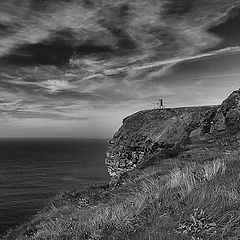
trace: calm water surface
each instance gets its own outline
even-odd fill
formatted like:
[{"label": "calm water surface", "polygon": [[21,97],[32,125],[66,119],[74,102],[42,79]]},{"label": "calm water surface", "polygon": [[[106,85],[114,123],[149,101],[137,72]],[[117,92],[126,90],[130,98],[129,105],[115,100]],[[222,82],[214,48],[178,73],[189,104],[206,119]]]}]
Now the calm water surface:
[{"label": "calm water surface", "polygon": [[107,140],[60,139],[0,139],[0,235],[8,229],[28,219],[33,214],[34,214],[43,207],[46,201],[62,190],[66,190],[77,189],[87,185],[102,184],[106,184],[109,178],[104,162],[105,154],[107,146]]}]

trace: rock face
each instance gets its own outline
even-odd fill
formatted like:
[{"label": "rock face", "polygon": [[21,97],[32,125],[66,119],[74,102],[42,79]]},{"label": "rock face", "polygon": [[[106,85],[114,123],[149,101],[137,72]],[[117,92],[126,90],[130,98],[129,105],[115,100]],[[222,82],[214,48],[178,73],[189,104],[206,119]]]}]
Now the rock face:
[{"label": "rock face", "polygon": [[231,128],[238,128],[240,125],[240,89],[234,92],[219,106],[188,107],[168,109],[160,109],[140,111],[124,119],[121,127],[114,135],[112,140],[110,140],[105,162],[108,168],[112,183],[116,183],[124,173],[131,171],[141,164],[142,162],[147,161],[155,154],[161,154],[164,158],[164,153],[168,152],[173,154],[176,149],[184,146],[187,141],[192,138],[198,138],[202,136],[216,134],[220,132],[226,131]]},{"label": "rock face", "polygon": [[214,109],[208,113],[203,121],[203,132],[208,133],[208,132],[213,133],[226,130],[228,128],[233,127],[237,127],[239,123],[240,119],[240,89],[236,91],[235,91],[225,100],[223,102],[219,108],[215,109]]}]

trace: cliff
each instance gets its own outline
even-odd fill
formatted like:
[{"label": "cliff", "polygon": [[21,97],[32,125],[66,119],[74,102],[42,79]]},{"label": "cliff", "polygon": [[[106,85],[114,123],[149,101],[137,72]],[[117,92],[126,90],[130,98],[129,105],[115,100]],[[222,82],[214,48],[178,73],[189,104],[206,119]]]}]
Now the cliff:
[{"label": "cliff", "polygon": [[[118,182],[122,176],[130,172],[143,166],[156,165],[163,160],[171,158],[185,158],[185,160],[190,160],[197,157],[207,159],[214,155],[215,157],[221,154],[225,149],[218,145],[220,139],[224,139],[227,135],[235,134],[239,131],[240,121],[240,89],[231,94],[221,105],[217,106],[188,107],[146,110],[138,112],[124,119],[123,124],[118,131],[114,134],[113,139],[109,141],[109,145],[105,160],[111,179],[111,183],[114,184]],[[205,151],[202,149],[209,149],[210,147],[213,151]],[[205,142],[199,145],[199,141]]]}]

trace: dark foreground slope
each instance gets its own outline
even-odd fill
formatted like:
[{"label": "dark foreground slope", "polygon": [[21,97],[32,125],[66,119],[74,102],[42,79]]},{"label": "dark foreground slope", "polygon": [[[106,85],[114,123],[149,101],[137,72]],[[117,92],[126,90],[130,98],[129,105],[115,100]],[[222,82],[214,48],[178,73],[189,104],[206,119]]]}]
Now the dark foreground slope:
[{"label": "dark foreground slope", "polygon": [[240,239],[240,125],[240,89],[231,94],[220,106],[155,110],[139,112],[125,119],[123,125],[110,142],[110,147],[106,161],[112,178],[111,187],[100,187],[59,195],[40,213],[27,223],[15,230],[9,232],[3,239],[8,240],[92,240],[118,239],[125,240],[174,239],[183,240],[227,239],[232,240]]}]

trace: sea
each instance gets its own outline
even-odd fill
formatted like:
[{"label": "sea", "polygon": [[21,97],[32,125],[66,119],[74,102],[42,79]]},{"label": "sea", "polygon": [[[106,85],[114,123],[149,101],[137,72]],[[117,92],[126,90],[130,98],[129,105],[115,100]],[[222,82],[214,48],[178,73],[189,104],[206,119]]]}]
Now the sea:
[{"label": "sea", "polygon": [[107,140],[91,139],[0,139],[0,235],[4,233],[9,229],[26,221],[33,215],[40,211],[49,200],[57,194],[63,191],[83,189],[83,187],[101,185],[107,184],[109,180],[109,176],[104,162],[107,145]]}]

